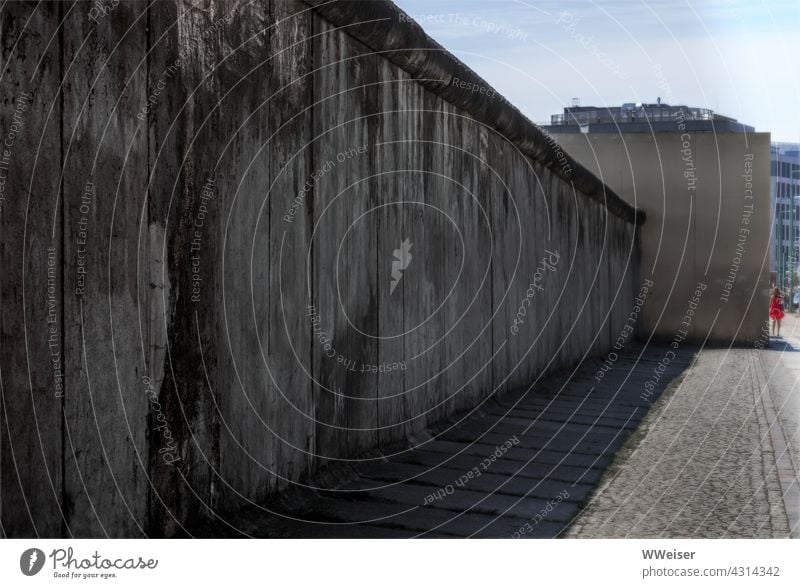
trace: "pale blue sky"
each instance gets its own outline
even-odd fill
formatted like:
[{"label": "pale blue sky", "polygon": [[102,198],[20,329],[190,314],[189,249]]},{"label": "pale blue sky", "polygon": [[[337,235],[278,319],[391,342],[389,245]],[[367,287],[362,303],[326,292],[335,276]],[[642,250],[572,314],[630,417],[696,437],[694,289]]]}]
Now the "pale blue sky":
[{"label": "pale blue sky", "polygon": [[432,37],[469,65],[537,123],[546,121],[577,96],[583,105],[617,105],[627,102],[655,102],[658,96],[664,102],[709,108],[773,134],[773,141],[800,141],[800,0],[611,0],[598,2],[579,0],[394,0],[404,10],[416,18]]}]

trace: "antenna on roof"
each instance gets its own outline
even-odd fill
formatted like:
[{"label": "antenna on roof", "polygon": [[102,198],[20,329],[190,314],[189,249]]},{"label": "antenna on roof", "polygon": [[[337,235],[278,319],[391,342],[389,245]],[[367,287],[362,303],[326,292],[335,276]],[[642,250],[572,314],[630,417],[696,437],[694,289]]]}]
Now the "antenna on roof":
[{"label": "antenna on roof", "polygon": [[580,98],[578,97],[573,97],[571,101],[572,108],[573,107],[579,107],[580,105]]}]

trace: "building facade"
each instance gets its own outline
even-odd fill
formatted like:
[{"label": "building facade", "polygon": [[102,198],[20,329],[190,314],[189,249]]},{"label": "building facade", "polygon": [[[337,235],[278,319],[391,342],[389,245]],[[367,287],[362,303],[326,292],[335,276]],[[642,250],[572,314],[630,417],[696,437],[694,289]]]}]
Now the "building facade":
[{"label": "building facade", "polygon": [[640,317],[640,336],[679,344],[683,341],[730,343],[751,343],[762,339],[768,305],[772,208],[770,196],[770,133],[757,133],[750,127],[706,109],[656,103],[608,108],[568,107],[543,128],[567,151],[629,203],[645,211],[647,219],[641,230],[641,280],[653,281]]},{"label": "building facade", "polygon": [[771,148],[770,177],[770,187],[773,216],[770,264],[771,273],[770,282],[788,291],[796,289],[797,285],[798,254],[800,250],[800,206],[797,202],[800,198],[800,144],[784,143],[772,143]]}]

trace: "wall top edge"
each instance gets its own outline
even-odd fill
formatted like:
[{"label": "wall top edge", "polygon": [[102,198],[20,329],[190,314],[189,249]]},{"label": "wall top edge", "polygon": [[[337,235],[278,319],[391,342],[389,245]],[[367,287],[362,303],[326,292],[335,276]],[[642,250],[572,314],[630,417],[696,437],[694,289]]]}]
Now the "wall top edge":
[{"label": "wall top edge", "polygon": [[321,17],[408,73],[422,85],[446,101],[467,112],[477,121],[495,130],[527,156],[548,168],[578,191],[599,202],[613,214],[633,224],[642,224],[646,219],[644,211],[633,207],[559,146],[551,136],[531,121],[481,77],[424,32],[421,26],[390,0],[302,0]]}]

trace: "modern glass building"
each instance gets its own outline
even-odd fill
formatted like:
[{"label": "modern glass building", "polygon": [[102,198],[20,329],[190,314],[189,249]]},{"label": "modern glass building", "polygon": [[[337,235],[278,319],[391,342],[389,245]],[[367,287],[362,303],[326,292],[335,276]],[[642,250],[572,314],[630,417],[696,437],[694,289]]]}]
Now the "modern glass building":
[{"label": "modern glass building", "polygon": [[800,254],[800,207],[798,201],[800,197],[800,144],[792,143],[772,143],[771,148],[771,197],[773,216],[773,229],[771,247],[771,283],[788,290],[794,286],[791,281],[797,271]]}]

